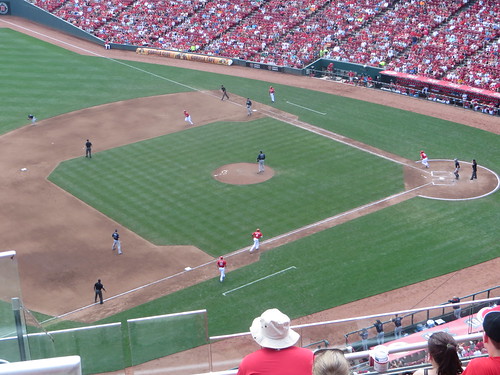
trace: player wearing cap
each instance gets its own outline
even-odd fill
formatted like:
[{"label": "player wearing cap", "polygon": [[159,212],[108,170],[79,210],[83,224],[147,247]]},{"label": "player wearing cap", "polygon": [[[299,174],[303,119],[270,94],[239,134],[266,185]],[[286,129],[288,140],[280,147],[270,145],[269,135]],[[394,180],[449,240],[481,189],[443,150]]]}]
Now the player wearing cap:
[{"label": "player wearing cap", "polygon": [[429,168],[428,158],[425,152],[423,151],[424,150],[420,151],[420,159],[423,165],[427,168]]},{"label": "player wearing cap", "polygon": [[255,232],[252,233],[253,244],[251,248],[250,249],[250,253],[251,253],[255,250],[259,250],[260,243],[260,239],[261,239],[263,235],[258,227]]},{"label": "player wearing cap", "polygon": [[191,125],[193,125],[193,123],[190,115],[185,109],[184,111],[185,121],[187,122]]},{"label": "player wearing cap", "polygon": [[488,352],[488,357],[477,358],[470,361],[463,373],[463,375],[500,375],[500,305],[492,308],[485,308],[480,310],[476,315],[478,320],[482,320],[483,330],[484,330],[483,337],[484,345]]},{"label": "player wearing cap", "polygon": [[272,102],[274,103],[275,101],[275,90],[271,85],[269,89],[269,94]]},{"label": "player wearing cap", "polygon": [[267,310],[259,317],[254,319],[250,328],[250,332],[253,338],[262,348],[244,357],[239,366],[237,375],[249,375],[253,374],[268,375],[311,375],[312,371],[314,355],[312,351],[305,348],[294,346],[300,338],[299,334],[290,328],[290,318],[276,308]]},{"label": "player wearing cap", "polygon": [[225,278],[225,271],[227,262],[224,260],[223,256],[220,256],[219,260],[217,261],[217,265],[219,269],[220,275],[220,282],[224,282],[223,281]]}]

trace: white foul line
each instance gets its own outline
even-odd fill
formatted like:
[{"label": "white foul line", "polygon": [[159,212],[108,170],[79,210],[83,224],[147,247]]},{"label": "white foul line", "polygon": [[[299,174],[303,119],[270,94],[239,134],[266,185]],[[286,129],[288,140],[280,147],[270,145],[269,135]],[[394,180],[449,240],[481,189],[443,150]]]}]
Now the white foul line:
[{"label": "white foul line", "polygon": [[234,289],[232,289],[221,294],[224,296],[225,296],[230,293],[240,289],[258,282],[274,276],[285,272],[292,269],[296,269],[295,265],[287,268],[272,274],[253,281],[249,283],[243,285]]},{"label": "white foul line", "polygon": [[326,113],[321,112],[314,110],[310,108],[305,107],[298,104],[293,103],[288,101],[286,101],[286,103],[291,105],[296,106],[303,109],[313,112],[323,115],[326,115]]}]

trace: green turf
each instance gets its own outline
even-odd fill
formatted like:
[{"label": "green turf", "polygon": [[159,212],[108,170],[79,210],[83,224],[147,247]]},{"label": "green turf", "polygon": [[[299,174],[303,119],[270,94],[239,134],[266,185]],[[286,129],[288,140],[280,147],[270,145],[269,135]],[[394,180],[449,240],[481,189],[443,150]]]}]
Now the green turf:
[{"label": "green turf", "polygon": [[[91,160],[82,157],[62,163],[49,178],[75,195],[149,240],[161,245],[193,244],[214,256],[249,245],[249,234],[258,226],[262,227],[267,238],[272,237],[387,196],[403,190],[401,166],[386,160],[269,118],[265,118],[248,123],[222,123],[196,128],[96,154]],[[275,169],[276,176],[265,183],[245,186],[224,184],[213,179],[212,171],[224,164],[238,162],[253,162],[260,147],[267,151],[267,164]],[[116,171],[120,171],[120,179],[116,179]]]}]

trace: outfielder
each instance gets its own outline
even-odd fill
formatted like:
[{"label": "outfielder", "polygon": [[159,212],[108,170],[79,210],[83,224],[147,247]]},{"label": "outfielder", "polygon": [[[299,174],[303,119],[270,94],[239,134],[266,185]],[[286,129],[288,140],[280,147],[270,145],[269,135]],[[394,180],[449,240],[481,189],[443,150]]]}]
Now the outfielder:
[{"label": "outfielder", "polygon": [[117,230],[116,228],[113,234],[112,233],[113,243],[112,250],[118,249],[118,255],[122,255],[121,244],[119,239],[119,235]]},{"label": "outfielder", "polygon": [[184,111],[185,121],[187,122],[191,125],[193,125],[193,123],[190,115],[185,109]]},{"label": "outfielder", "polygon": [[252,233],[253,245],[250,249],[250,253],[253,253],[254,250],[259,250],[260,243],[260,239],[261,239],[263,235],[258,227],[255,232]]},{"label": "outfielder", "polygon": [[92,143],[88,140],[90,139],[87,139],[85,145],[86,154],[85,157],[92,158],[92,151],[91,153]]},{"label": "outfielder", "polygon": [[227,91],[224,85],[221,85],[221,90],[223,94],[221,99],[223,102],[224,98],[227,98],[229,101],[229,95],[228,97]]},{"label": "outfielder", "polygon": [[420,159],[423,165],[427,168],[429,168],[428,158],[425,152],[423,151],[424,150],[420,151]]},{"label": "outfielder", "polygon": [[220,275],[220,282],[224,282],[223,281],[225,278],[226,261],[227,260],[224,260],[223,256],[220,256],[219,260],[217,261],[217,265],[219,269]]},{"label": "outfielder", "polygon": [[37,119],[33,114],[29,114],[28,117],[28,118],[31,122],[33,126],[36,123]]}]

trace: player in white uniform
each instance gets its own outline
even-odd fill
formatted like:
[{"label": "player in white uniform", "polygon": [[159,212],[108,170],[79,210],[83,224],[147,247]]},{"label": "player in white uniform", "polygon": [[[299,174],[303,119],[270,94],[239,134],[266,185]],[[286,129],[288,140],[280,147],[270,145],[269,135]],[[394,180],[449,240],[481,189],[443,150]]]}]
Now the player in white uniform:
[{"label": "player in white uniform", "polygon": [[185,121],[187,122],[191,125],[193,125],[193,123],[190,115],[185,109],[184,111]]},{"label": "player in white uniform", "polygon": [[425,152],[423,151],[424,150],[420,151],[420,158],[423,165],[427,168],[429,168],[430,167],[428,162],[428,158]]},{"label": "player in white uniform", "polygon": [[259,250],[260,243],[260,239],[261,239],[263,235],[258,227],[255,232],[252,233],[253,245],[250,249],[250,253],[251,253],[255,250]]},{"label": "player in white uniform", "polygon": [[223,256],[220,256],[219,260],[217,261],[217,265],[219,269],[220,275],[220,282],[224,282],[223,281],[225,278],[226,261],[227,260],[224,260]]}]

